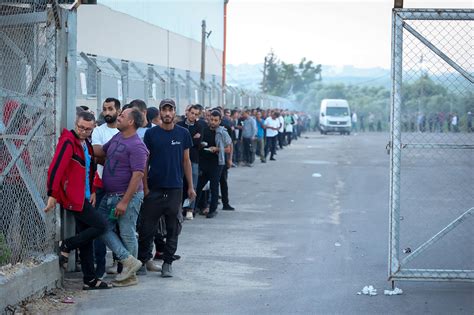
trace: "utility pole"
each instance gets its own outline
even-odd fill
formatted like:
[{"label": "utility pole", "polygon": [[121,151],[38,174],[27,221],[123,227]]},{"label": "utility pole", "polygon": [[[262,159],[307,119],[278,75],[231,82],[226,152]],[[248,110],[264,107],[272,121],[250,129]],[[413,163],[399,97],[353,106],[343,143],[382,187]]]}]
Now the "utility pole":
[{"label": "utility pole", "polygon": [[227,32],[227,5],[229,1],[230,0],[224,0],[224,17],[223,15],[224,21],[224,33],[223,44],[222,65],[222,96],[221,94],[222,100],[221,105],[224,106],[226,105],[226,83],[226,52]]},{"label": "utility pole", "polygon": [[205,81],[205,63],[206,43],[206,35],[207,37],[206,30],[206,21],[202,19],[202,31],[201,52],[201,83],[200,81],[201,89],[201,105],[204,106],[205,104],[205,90],[206,88],[204,83]]}]

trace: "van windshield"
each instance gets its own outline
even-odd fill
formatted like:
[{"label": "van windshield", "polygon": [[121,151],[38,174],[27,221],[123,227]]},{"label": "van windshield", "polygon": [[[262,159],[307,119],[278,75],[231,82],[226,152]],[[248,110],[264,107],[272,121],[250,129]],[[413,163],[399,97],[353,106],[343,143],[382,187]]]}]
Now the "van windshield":
[{"label": "van windshield", "polygon": [[326,111],[326,115],[329,116],[338,116],[340,117],[349,115],[347,107],[327,107]]}]

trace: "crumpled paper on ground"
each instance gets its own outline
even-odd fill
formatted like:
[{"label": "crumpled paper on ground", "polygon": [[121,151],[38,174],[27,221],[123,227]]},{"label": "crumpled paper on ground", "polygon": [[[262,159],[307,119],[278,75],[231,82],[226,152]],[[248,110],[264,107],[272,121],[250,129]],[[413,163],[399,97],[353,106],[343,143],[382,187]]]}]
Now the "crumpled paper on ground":
[{"label": "crumpled paper on ground", "polygon": [[384,294],[387,295],[391,296],[392,295],[399,295],[403,294],[403,293],[402,289],[400,289],[396,287],[394,290],[384,290]]},{"label": "crumpled paper on ground", "polygon": [[361,292],[357,292],[358,295],[362,295],[362,294],[366,295],[373,296],[377,295],[377,290],[371,285],[367,286],[364,286],[364,287]]}]

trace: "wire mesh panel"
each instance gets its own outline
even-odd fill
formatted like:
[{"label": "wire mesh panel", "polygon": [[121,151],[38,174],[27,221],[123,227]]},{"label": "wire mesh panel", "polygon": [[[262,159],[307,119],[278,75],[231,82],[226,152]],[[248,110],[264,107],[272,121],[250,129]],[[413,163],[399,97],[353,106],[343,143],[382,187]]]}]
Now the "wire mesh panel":
[{"label": "wire mesh panel", "polygon": [[46,185],[47,169],[53,153],[56,138],[55,125],[56,38],[55,19],[59,16],[52,6],[43,1],[3,1],[0,5],[0,186],[0,266],[10,263],[24,262],[31,258],[52,252],[55,235],[54,218],[46,218],[43,211],[46,194]]},{"label": "wire mesh panel", "polygon": [[474,112],[474,50],[473,46],[474,10],[413,10],[402,9],[393,11],[392,74],[393,84],[391,114],[391,169],[389,277],[393,280],[399,279],[414,280],[457,280],[474,281],[474,252],[471,247],[474,242],[474,130],[472,126],[472,116]]}]

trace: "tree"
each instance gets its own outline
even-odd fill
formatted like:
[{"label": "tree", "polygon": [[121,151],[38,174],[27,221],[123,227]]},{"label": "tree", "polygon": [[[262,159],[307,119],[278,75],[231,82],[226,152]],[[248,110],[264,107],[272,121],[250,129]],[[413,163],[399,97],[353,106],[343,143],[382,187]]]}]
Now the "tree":
[{"label": "tree", "polygon": [[302,97],[302,93],[306,93],[311,85],[316,81],[321,79],[321,65],[316,65],[311,61],[303,58],[298,65],[283,62],[278,59],[272,50],[265,58],[265,62],[261,87],[263,92],[274,95],[283,97],[300,99]]}]

